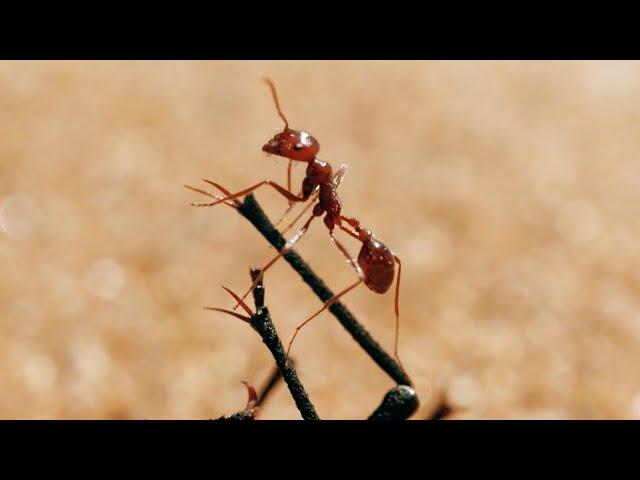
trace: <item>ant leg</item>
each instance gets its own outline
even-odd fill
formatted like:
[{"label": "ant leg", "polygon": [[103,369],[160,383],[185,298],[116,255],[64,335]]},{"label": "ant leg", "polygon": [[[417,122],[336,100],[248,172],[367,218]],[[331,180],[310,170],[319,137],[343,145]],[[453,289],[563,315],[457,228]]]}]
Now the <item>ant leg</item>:
[{"label": "ant leg", "polygon": [[[288,205],[286,209],[280,217],[274,224],[274,227],[277,227],[284,219],[287,215],[292,209],[295,204],[295,202],[289,201]],[[307,211],[309,207],[306,207],[296,219],[293,223],[298,219]],[[302,190],[298,193],[298,197],[302,197]],[[312,205],[314,203],[315,199],[311,201]],[[285,232],[281,232],[281,234],[283,233]]]},{"label": "ant leg", "polygon": [[312,215],[303,226],[292,238],[287,241],[285,245],[280,251],[277,256],[268,262],[265,266],[261,267],[259,275],[255,279],[249,289],[238,299],[237,297],[238,302],[233,309],[235,310],[249,294],[263,278],[265,272],[278,260],[284,255],[290,251],[293,247],[307,231],[311,223],[316,218],[316,215]]},{"label": "ant leg", "polygon": [[[275,182],[268,180],[264,180],[250,187],[235,193],[228,195],[221,199],[211,203],[201,204],[193,204],[193,206],[206,207],[211,207],[226,201],[235,199],[248,194],[265,185],[271,186],[273,188],[290,201],[297,202],[302,202],[308,199],[303,196],[297,196],[291,193]],[[222,187],[218,184],[210,180],[202,179],[207,183],[221,189]]]},{"label": "ant leg", "polygon": [[351,227],[358,231],[361,228],[359,220],[354,217],[348,217],[340,215],[339,219],[342,220],[346,221]]},{"label": "ant leg", "polygon": [[350,255],[346,249],[335,237],[331,232],[330,236],[337,248],[338,248],[355,270],[359,278],[364,279],[364,275],[361,268],[355,259]]},{"label": "ant leg", "polygon": [[395,260],[398,265],[398,273],[396,281],[396,285],[394,307],[396,319],[395,335],[394,346],[394,355],[399,364],[402,369],[406,372],[406,370],[403,365],[398,352],[399,336],[400,323],[399,316],[399,300],[401,277],[402,265],[399,257],[395,254],[393,254]]},{"label": "ant leg", "polygon": [[342,230],[357,240],[362,242],[362,241],[357,233],[357,229],[355,233],[351,230],[350,230],[343,225],[342,220],[347,221],[348,225],[355,229],[357,228],[352,225],[351,221],[358,222],[357,220],[342,216],[339,216],[336,220],[336,225]]},{"label": "ant leg", "polygon": [[346,164],[342,164],[334,176],[332,180],[335,187],[335,189],[339,187],[347,171],[347,166]]},{"label": "ant leg", "polygon": [[283,236],[289,229],[291,229],[296,222],[315,204],[319,196],[319,192],[313,196],[305,207],[295,218],[287,227],[280,232]]},{"label": "ant leg", "polygon": [[306,320],[303,323],[296,327],[295,332],[290,341],[287,350],[286,354],[286,358],[288,359],[290,350],[293,342],[295,339],[299,331],[307,324],[321,313],[332,305],[341,297],[359,285],[363,280],[363,278],[359,278],[358,281],[332,297],[324,303],[323,307]]},{"label": "ant leg", "polygon": [[[281,231],[281,235],[287,232],[302,216],[315,202],[319,196],[319,192],[312,197],[310,202],[296,217],[285,229]],[[347,165],[343,163],[332,179],[332,181],[336,189],[340,185],[347,171]],[[281,222],[276,223],[276,226]]]},{"label": "ant leg", "polygon": [[[293,161],[290,158],[289,161],[287,171],[287,190],[292,194],[291,187],[292,182],[291,177]],[[289,199],[287,208],[285,211],[274,225],[276,227],[278,226],[293,207],[294,203]],[[301,191],[298,195],[299,196],[303,195]]]},{"label": "ant leg", "polygon": [[353,232],[342,225],[340,218],[339,217],[337,224],[341,230],[342,230],[354,238],[360,241],[361,241],[358,235],[354,233]]},{"label": "ant leg", "polygon": [[[193,187],[192,186],[184,185],[184,187],[195,192],[205,195],[216,200],[223,200],[224,197],[217,195],[212,194],[204,190]],[[223,202],[233,208],[237,209],[240,204],[237,200],[230,200]],[[226,195],[231,194],[227,190],[223,188],[218,186],[218,189],[222,191]]]},{"label": "ant leg", "polygon": [[235,292],[224,286],[222,288],[229,293],[232,297],[238,301],[238,305],[241,305],[246,312],[248,313],[249,317],[244,316],[232,311],[224,309],[212,307],[203,307],[207,310],[210,310],[225,313],[231,315],[244,321],[250,324],[251,318],[255,315],[252,311]]}]

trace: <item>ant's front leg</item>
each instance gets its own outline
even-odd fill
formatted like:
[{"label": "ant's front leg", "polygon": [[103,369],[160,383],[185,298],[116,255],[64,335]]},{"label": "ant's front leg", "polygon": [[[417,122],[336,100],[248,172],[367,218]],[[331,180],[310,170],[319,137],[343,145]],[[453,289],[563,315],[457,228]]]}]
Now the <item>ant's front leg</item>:
[{"label": "ant's front leg", "polygon": [[[225,198],[219,195],[212,194],[204,190],[190,186],[183,185],[188,189],[193,191],[204,195],[217,200],[223,201]],[[227,200],[223,202],[233,208],[237,209],[241,204],[236,200]],[[221,186],[216,186],[225,196],[232,194],[227,190]]]},{"label": "ant's front leg", "polygon": [[[293,161],[290,159],[288,160],[287,177],[287,189],[292,195],[293,193],[291,189],[292,184],[292,180],[291,176],[292,172]],[[277,221],[273,224],[276,228],[291,210],[295,202],[289,200],[287,208]],[[302,192],[297,195],[301,197]]]},{"label": "ant's front leg", "polygon": [[288,161],[287,174],[287,188],[290,193],[294,193],[291,191],[292,181],[292,172],[293,162],[290,158]]},{"label": "ant's front leg", "polygon": [[[275,189],[279,193],[292,202],[305,202],[309,197],[304,195],[296,196],[283,187],[275,182],[269,180],[265,180],[238,192],[230,194],[225,197],[211,203],[197,204],[192,204],[193,206],[204,207],[211,207],[221,203],[236,199],[239,197],[247,195],[252,192],[261,187],[267,185]],[[207,183],[217,188],[223,190],[222,186],[212,181],[206,179],[202,179]],[[189,188],[193,190],[193,187],[186,187]]]}]

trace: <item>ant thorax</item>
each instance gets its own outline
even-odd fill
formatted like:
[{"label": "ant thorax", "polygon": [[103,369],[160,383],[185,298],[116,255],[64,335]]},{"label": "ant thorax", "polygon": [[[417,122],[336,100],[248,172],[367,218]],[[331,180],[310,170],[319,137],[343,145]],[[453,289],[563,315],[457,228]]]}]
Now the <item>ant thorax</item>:
[{"label": "ant thorax", "polygon": [[333,176],[333,172],[332,168],[330,164],[315,157],[308,164],[306,171],[306,176],[309,180],[309,181],[315,185],[319,185],[332,182]]},{"label": "ant thorax", "polygon": [[305,180],[303,183],[303,192],[312,190],[319,186],[319,192],[318,203],[314,208],[314,215],[319,216],[326,212],[324,222],[328,229],[332,231],[341,213],[342,205],[341,201],[336,190],[336,186],[333,181],[333,171],[330,164],[321,160],[316,157],[310,161],[307,168]]}]

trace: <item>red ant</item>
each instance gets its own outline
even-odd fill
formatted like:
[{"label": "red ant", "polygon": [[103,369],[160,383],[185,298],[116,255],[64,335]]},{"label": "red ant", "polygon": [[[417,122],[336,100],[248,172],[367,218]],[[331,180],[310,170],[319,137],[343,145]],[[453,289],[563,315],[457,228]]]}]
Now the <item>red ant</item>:
[{"label": "red ant", "polygon": [[[320,146],[318,141],[307,132],[290,129],[286,118],[282,112],[274,84],[270,79],[264,79],[271,90],[276,108],[285,125],[283,131],[277,134],[262,147],[262,151],[287,158],[290,166],[292,161],[307,162],[306,175],[302,183],[301,193],[297,195],[273,181],[265,180],[233,194],[213,181],[202,179],[207,183],[215,187],[224,193],[224,198],[193,187],[184,185],[189,189],[213,198],[214,202],[209,203],[191,204],[198,207],[211,207],[225,202],[236,209],[239,205],[236,199],[266,185],[270,186],[289,200],[289,206],[281,220],[295,202],[305,202],[313,196],[313,201],[298,216],[286,230],[318,199],[314,206],[312,215],[291,239],[286,244],[276,257],[261,269],[261,273],[241,298],[245,298],[259,282],[267,269],[271,267],[280,257],[292,249],[293,245],[304,235],[315,218],[324,215],[324,222],[331,233],[337,224],[341,227],[341,201],[337,193],[337,189],[347,169],[343,164],[335,175],[330,164],[321,160],[317,156]],[[290,168],[288,168],[288,180],[290,184]],[[234,310],[240,305],[236,304]]]},{"label": "red ant", "polygon": [[[281,110],[274,84],[270,79],[264,79],[271,90],[276,108],[285,125],[283,131],[277,134],[262,147],[262,151],[289,159],[288,182],[290,187],[291,161],[307,162],[307,168],[300,195],[294,195],[291,191],[270,180],[264,180],[252,186],[232,194],[215,182],[203,179],[207,183],[217,188],[224,193],[224,197],[216,196],[202,190],[184,185],[189,189],[214,198],[215,202],[191,205],[199,207],[210,207],[223,203],[236,207],[240,205],[237,198],[248,194],[265,185],[272,187],[290,201],[286,214],[295,202],[305,202],[313,196],[319,200],[314,206],[312,215],[292,238],[288,240],[277,256],[261,268],[261,273],[241,298],[225,288],[237,301],[234,309],[244,305],[243,301],[261,280],[265,272],[280,258],[292,249],[294,245],[306,232],[314,219],[325,214],[324,222],[334,243],[356,270],[359,277],[358,281],[326,301],[321,309],[297,327],[288,347],[287,356],[294,339],[301,328],[347,293],[363,282],[374,292],[383,294],[390,288],[395,276],[395,262],[399,266],[395,297],[396,328],[394,346],[394,355],[402,366],[398,353],[399,317],[399,296],[401,265],[399,257],[373,235],[371,230],[362,228],[358,220],[341,215],[342,203],[336,191],[346,171],[344,164],[334,176],[331,164],[320,160],[317,156],[320,146],[318,141],[307,132],[290,129],[288,122]],[[336,226],[363,243],[357,261],[353,259],[333,235],[333,231]],[[298,216],[288,228],[314,203],[312,201]],[[211,308],[210,309],[240,316],[234,312]],[[350,230],[343,225],[344,220],[354,231]]]}]

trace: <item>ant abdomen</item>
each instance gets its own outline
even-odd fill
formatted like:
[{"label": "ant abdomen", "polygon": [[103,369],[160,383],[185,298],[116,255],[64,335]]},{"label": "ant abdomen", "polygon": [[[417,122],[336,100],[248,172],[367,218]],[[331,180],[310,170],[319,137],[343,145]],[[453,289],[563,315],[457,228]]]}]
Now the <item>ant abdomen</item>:
[{"label": "ant abdomen", "polygon": [[377,293],[384,294],[390,287],[393,282],[395,275],[395,265],[394,256],[388,247],[374,237],[364,241],[358,257],[358,263],[364,274],[364,282],[368,288]]}]

